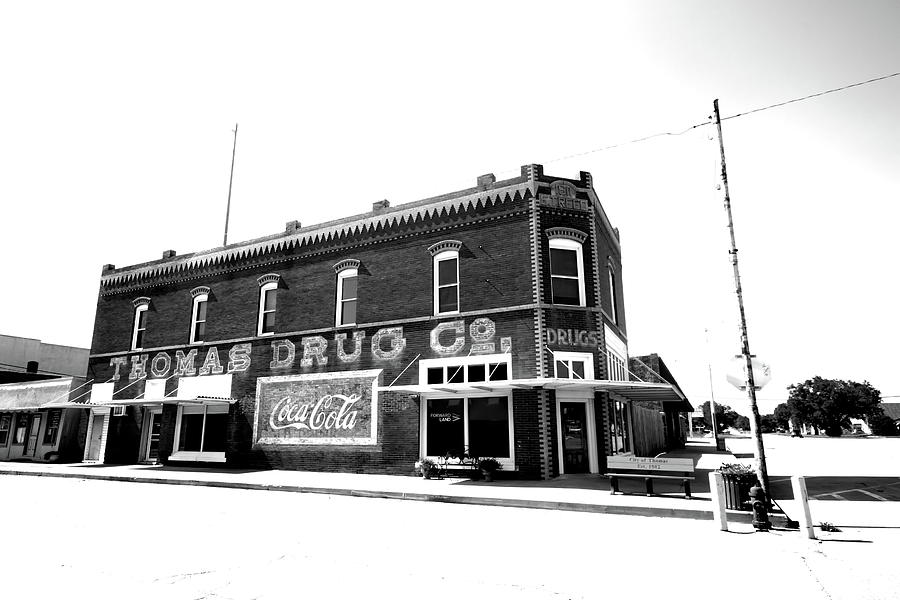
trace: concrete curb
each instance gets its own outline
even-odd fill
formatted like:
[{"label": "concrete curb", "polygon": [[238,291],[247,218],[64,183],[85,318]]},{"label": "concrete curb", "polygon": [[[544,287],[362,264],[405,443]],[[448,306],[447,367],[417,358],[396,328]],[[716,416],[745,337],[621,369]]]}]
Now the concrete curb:
[{"label": "concrete curb", "polygon": [[[673,518],[700,520],[713,520],[712,510],[654,507],[632,505],[628,506],[513,498],[501,498],[377,490],[285,485],[238,482],[196,480],[154,477],[17,470],[1,470],[0,475],[85,479],[136,483],[211,487],[218,488],[317,494],[397,500],[450,503],[468,505],[568,511],[618,515]],[[747,523],[751,522],[751,514],[728,510],[728,521]],[[773,515],[772,520],[775,526],[779,515]]]}]

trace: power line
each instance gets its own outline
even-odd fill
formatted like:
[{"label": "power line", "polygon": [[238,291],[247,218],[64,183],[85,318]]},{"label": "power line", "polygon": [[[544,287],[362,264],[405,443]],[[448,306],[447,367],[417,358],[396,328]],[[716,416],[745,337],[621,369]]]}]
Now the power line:
[{"label": "power line", "polygon": [[[865,80],[787,100],[751,109],[732,115],[721,117],[721,121],[733,119],[769,110],[791,104],[877,82],[900,76],[900,71],[890,74]],[[701,127],[714,124],[711,118],[703,122],[696,123],[680,131],[661,132],[598,148],[544,161],[543,164],[550,164],[626,146],[643,142],[662,137],[677,137]],[[513,172],[514,170],[500,172],[502,173]]]},{"label": "power line", "polygon": [[888,79],[895,77],[900,76],[900,71],[894,73],[830,89],[766,106],[753,109],[737,114],[722,118],[722,120],[732,119],[798,102],[853,88]]}]

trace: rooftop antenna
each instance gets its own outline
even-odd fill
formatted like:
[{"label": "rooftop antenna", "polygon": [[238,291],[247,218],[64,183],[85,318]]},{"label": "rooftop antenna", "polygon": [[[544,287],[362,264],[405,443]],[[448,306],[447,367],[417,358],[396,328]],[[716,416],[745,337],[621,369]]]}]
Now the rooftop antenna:
[{"label": "rooftop antenna", "polygon": [[227,204],[223,246],[227,246],[228,227],[229,223],[231,198],[234,167],[236,147],[236,140],[238,128],[237,122],[233,130],[234,138],[232,159],[231,168],[231,172],[229,180],[229,184]]}]

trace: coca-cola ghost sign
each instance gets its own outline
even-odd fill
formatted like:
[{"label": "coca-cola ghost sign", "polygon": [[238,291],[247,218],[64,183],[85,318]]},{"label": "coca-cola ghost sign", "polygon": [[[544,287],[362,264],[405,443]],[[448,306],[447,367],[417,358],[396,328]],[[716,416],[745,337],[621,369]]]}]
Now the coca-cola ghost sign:
[{"label": "coca-cola ghost sign", "polygon": [[257,383],[257,401],[254,438],[258,444],[299,445],[374,445],[377,441],[377,386],[380,370],[353,371],[258,378]]}]

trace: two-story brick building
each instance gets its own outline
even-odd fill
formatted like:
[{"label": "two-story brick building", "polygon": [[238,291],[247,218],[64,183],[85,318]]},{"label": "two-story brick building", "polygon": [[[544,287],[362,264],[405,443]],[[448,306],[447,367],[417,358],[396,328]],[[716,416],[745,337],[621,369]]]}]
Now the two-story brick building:
[{"label": "two-story brick building", "polygon": [[518,177],[497,182],[492,174],[477,178],[477,187],[395,207],[378,201],[368,213],[305,228],[293,220],[277,235],[180,256],[169,250],[158,260],[123,268],[106,265],[102,273],[88,377],[95,382],[84,459],[113,462],[216,463],[235,466],[409,474],[417,458],[453,452],[495,457],[520,477],[545,477],[566,473],[601,471],[608,454],[633,451],[630,401],[673,399],[680,394],[669,385],[628,381],[628,358],[619,237],[600,205],[587,172],[575,180],[545,176],[541,165],[526,165]]}]

